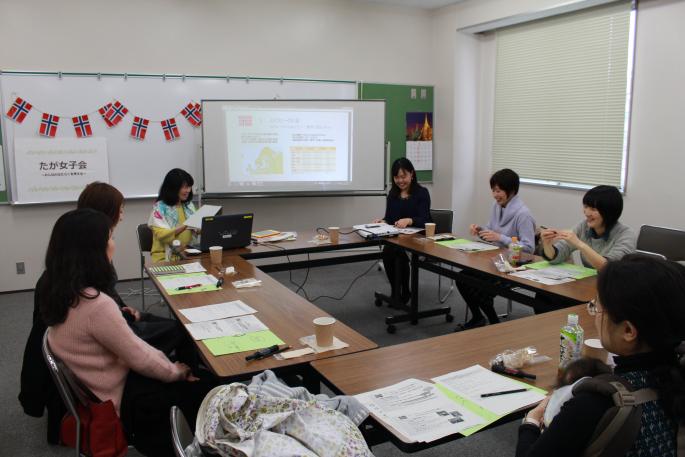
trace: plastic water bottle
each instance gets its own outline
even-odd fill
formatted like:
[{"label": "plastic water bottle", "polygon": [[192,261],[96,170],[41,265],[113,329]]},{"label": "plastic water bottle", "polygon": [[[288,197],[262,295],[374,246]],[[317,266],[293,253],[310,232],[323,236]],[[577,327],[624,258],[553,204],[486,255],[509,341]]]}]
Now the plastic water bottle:
[{"label": "plastic water bottle", "polygon": [[572,313],[567,316],[567,325],[562,328],[560,334],[560,369],[564,368],[572,361],[581,357],[581,351],[584,340],[584,332],[582,328],[578,323],[578,314]]},{"label": "plastic water bottle", "polygon": [[180,240],[176,239],[172,241],[169,258],[169,261],[174,262],[176,262],[182,260],[181,253],[181,244]]},{"label": "plastic water bottle", "polygon": [[509,246],[509,262],[512,267],[515,267],[520,264],[521,260],[521,255],[523,247],[518,241],[518,237],[512,237],[512,241]]}]

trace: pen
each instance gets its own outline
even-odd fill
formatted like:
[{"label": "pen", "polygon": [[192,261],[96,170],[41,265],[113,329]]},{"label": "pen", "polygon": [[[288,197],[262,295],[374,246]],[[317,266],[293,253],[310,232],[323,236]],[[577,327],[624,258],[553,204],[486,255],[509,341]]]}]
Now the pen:
[{"label": "pen", "polygon": [[529,389],[523,388],[519,389],[516,389],[503,391],[481,394],[480,397],[483,398],[496,396],[509,394],[525,392]]},{"label": "pen", "polygon": [[278,345],[275,345],[259,350],[254,353],[245,357],[246,361],[249,361],[262,359],[291,348],[290,346],[286,346],[280,349]]},{"label": "pen", "polygon": [[203,285],[201,284],[192,284],[194,285],[183,286],[177,287],[176,290],[178,291],[182,290],[186,290],[191,289],[196,287],[200,287]]}]

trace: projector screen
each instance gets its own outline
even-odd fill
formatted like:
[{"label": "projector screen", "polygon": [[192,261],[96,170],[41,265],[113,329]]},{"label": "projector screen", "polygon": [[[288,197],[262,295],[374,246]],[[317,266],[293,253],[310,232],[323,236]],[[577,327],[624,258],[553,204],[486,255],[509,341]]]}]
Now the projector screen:
[{"label": "projector screen", "polygon": [[385,189],[385,152],[384,148],[385,101],[330,100],[202,100],[202,114],[204,190],[208,196],[272,196],[280,194],[294,195],[343,194],[382,194]]}]

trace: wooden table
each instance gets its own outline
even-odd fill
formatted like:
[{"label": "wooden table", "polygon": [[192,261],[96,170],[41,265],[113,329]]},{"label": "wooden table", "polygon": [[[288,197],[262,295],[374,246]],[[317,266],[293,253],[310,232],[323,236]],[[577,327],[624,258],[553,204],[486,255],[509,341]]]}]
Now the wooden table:
[{"label": "wooden table", "polygon": [[[179,310],[235,300],[241,300],[258,311],[256,315],[263,323],[286,343],[295,348],[301,348],[299,337],[313,334],[312,319],[330,315],[290,290],[250,263],[238,256],[226,256],[224,260],[224,266],[234,266],[237,272],[235,276],[226,276],[222,289],[218,291],[173,295],[169,295],[160,284],[155,275],[150,275],[153,282],[178,319],[183,323],[189,322]],[[195,341],[205,363],[218,376],[224,378],[244,378],[267,369],[300,366],[308,367],[308,362],[375,348],[377,345],[338,320],[335,330],[336,337],[349,344],[347,348],[285,360],[278,360],[273,357],[246,363],[245,352],[214,357],[202,341]],[[254,288],[235,289],[230,282],[246,278],[255,278],[262,281],[262,285]],[[196,259],[206,268],[209,274],[217,275],[217,270],[211,266],[208,256],[201,256]]]},{"label": "wooden table", "polygon": [[[331,389],[340,394],[353,395],[385,387],[409,378],[415,378],[427,381],[431,378],[478,364],[489,368],[489,361],[497,354],[507,349],[517,349],[529,346],[535,346],[540,354],[549,356],[553,360],[525,368],[525,371],[538,375],[535,381],[524,380],[549,391],[553,390],[557,376],[559,353],[559,335],[561,327],[566,324],[567,313],[576,312],[579,316],[581,325],[585,331],[585,338],[598,338],[593,318],[588,315],[584,304],[569,308],[461,332],[420,340],[326,360],[314,361],[311,365]],[[388,438],[405,452],[412,452],[429,447],[425,444],[404,442],[395,435],[389,434]],[[455,439],[462,435],[451,435],[431,444],[431,446]],[[509,420],[518,416],[513,415]]]},{"label": "wooden table", "polygon": [[[389,332],[394,333],[394,324],[408,321],[415,325],[419,319],[445,313],[443,309],[419,311],[418,304],[418,275],[421,268],[455,280],[461,283],[491,290],[498,295],[532,306],[535,302],[535,298],[511,289],[517,287],[536,292],[543,292],[552,296],[558,296],[565,301],[581,303],[591,300],[596,294],[596,276],[552,286],[546,285],[498,272],[491,259],[500,253],[506,253],[506,249],[477,252],[464,252],[440,245],[420,235],[401,235],[384,240],[386,243],[399,247],[409,252],[411,256],[411,301],[406,313],[386,318]],[[445,267],[445,265],[469,272],[485,273],[491,280],[487,281]]]}]

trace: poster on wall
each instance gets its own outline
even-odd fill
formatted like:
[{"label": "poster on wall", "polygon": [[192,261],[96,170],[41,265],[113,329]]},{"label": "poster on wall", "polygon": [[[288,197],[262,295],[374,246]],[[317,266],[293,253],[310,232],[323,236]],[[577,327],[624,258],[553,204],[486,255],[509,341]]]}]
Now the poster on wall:
[{"label": "poster on wall", "polygon": [[14,141],[14,158],[17,186],[17,199],[24,202],[34,203],[75,201],[86,184],[95,181],[109,182],[109,174],[106,142],[105,138],[57,138],[51,139],[17,138]]},{"label": "poster on wall", "polygon": [[407,112],[406,117],[406,156],[413,164],[416,170],[432,170],[433,144],[433,127],[432,112]]}]

